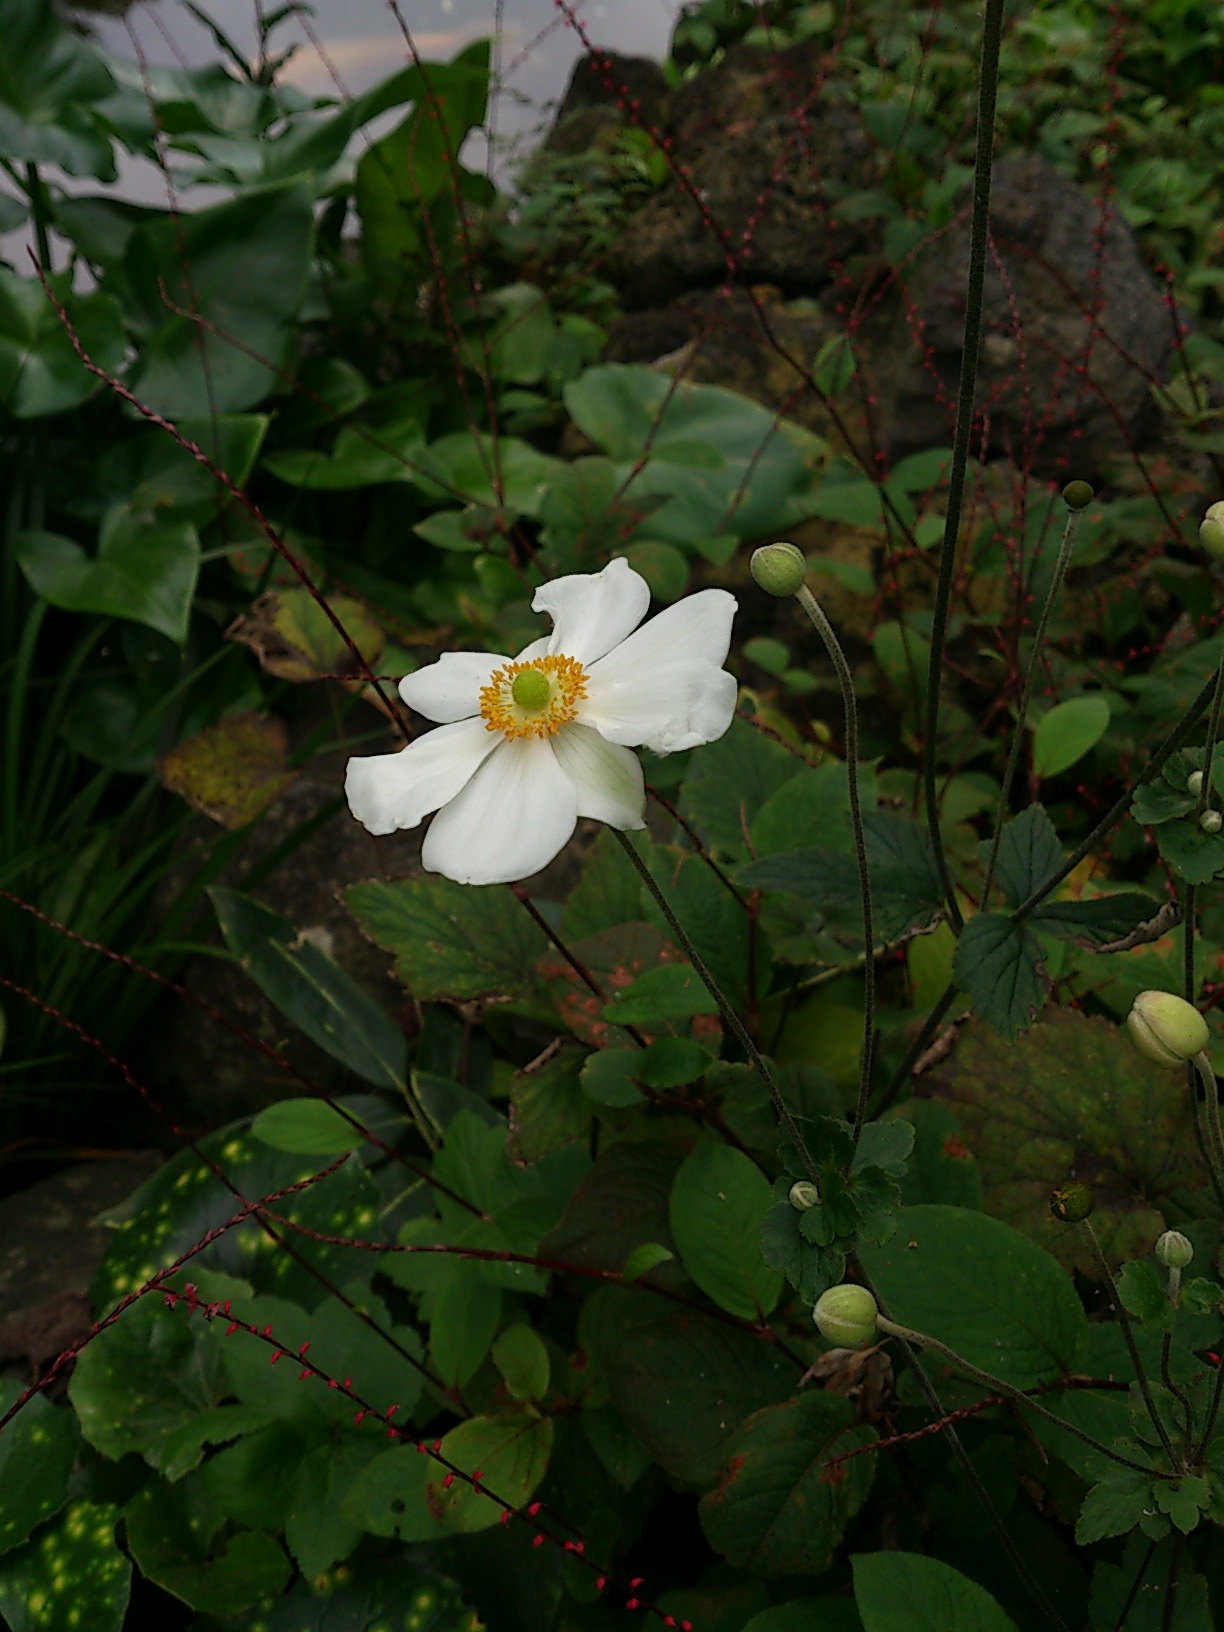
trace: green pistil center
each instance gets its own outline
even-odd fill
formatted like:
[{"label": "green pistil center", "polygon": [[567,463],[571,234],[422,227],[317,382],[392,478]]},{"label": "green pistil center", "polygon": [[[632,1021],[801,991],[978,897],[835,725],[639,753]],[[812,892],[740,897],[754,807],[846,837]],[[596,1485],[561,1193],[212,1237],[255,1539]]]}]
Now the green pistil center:
[{"label": "green pistil center", "polygon": [[551,696],[552,688],[549,678],[540,669],[528,668],[519,672],[512,681],[511,692],[514,702],[523,710],[534,711],[542,709],[548,702]]}]

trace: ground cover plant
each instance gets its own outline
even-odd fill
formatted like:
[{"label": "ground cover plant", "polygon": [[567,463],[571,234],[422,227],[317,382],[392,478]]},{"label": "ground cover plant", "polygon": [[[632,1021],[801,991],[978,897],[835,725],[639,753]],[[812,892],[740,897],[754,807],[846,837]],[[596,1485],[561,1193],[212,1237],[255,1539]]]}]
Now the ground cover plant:
[{"label": "ground cover plant", "polygon": [[[472,138],[496,127],[505,41],[428,61],[400,11],[388,76],[360,95],[297,90],[286,49],[307,13],[262,14],[255,62],[221,28],[207,69],[118,59],[38,0],[7,0],[0,40],[0,220],[30,237],[0,268],[0,391],[7,473],[0,645],[5,683],[0,993],[6,1155],[156,1138],[168,1159],[118,1210],[77,1333],[7,1372],[0,1397],[0,1616],[10,1628],[583,1628],[650,1622],[704,1632],[1203,1629],[1224,1603],[1219,1059],[1224,825],[1219,205],[1219,19],[1208,6],[765,4],[710,0],[679,17],[668,62],[653,69],[594,48],[579,7],[554,11],[588,54],[532,156],[498,185]],[[125,201],[118,159],[156,164],[165,202]],[[254,1069],[223,1081],[216,1038]]]}]

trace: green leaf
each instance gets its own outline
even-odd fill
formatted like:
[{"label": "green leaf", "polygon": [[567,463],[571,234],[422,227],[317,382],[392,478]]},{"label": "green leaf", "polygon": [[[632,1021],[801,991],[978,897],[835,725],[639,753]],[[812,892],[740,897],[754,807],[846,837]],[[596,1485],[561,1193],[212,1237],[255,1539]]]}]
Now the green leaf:
[{"label": "green leaf", "polygon": [[1153,1479],[1127,1468],[1111,1465],[1106,1473],[1088,1492],[1084,1500],[1076,1526],[1076,1541],[1082,1547],[1112,1536],[1127,1534],[1136,1527],[1147,1509],[1153,1506]]},{"label": "green leaf", "polygon": [[1047,1000],[1048,990],[1041,966],[1043,954],[1040,942],[1025,922],[1014,923],[1003,913],[983,912],[969,919],[957,941],[953,975],[958,986],[970,996],[975,1012],[1004,1037],[1012,1041],[1032,1023]]},{"label": "green leaf", "polygon": [[586,1099],[596,1105],[621,1109],[643,1104],[647,1098],[636,1075],[639,1051],[635,1048],[597,1050],[586,1057],[580,1076],[581,1089]]},{"label": "green leaf", "polygon": [[251,1609],[266,1596],[275,1596],[285,1589],[291,1570],[288,1558],[271,1536],[258,1531],[240,1531],[225,1542],[213,1543],[224,1523],[224,1515],[209,1502],[197,1474],[172,1486],[154,1478],[137,1493],[125,1510],[127,1544],[143,1575],[195,1608],[217,1615],[235,1615]]},{"label": "green leaf", "polygon": [[[646,1244],[661,1246],[674,1255],[675,1245],[669,1225],[669,1203],[672,1186],[685,1151],[678,1142],[646,1141],[612,1144],[601,1150],[596,1162],[571,1195],[556,1226],[539,1242],[542,1257],[618,1274],[636,1249]],[[663,1266],[654,1278],[661,1284],[674,1287],[681,1283],[680,1268]]]},{"label": "green leaf", "polygon": [[255,1118],[251,1130],[253,1136],[275,1149],[297,1153],[324,1156],[339,1156],[358,1148],[367,1140],[366,1130],[357,1127],[328,1101],[321,1099],[294,1098],[277,1102],[268,1107]]},{"label": "green leaf", "polygon": [[847,1523],[865,1503],[873,1481],[875,1457],[868,1452],[839,1465],[834,1476],[826,1466],[832,1458],[875,1441],[874,1429],[858,1426],[852,1404],[827,1390],[813,1390],[749,1416],[729,1443],[718,1484],[701,1498],[699,1511],[702,1527],[711,1546],[731,1563],[768,1579],[797,1575],[816,1575],[828,1568]]},{"label": "green leaf", "polygon": [[1156,837],[1162,857],[1188,884],[1205,884],[1224,873],[1224,833],[1210,834],[1202,830],[1196,819],[1192,818],[1168,822],[1157,828]]},{"label": "green leaf", "polygon": [[467,999],[492,995],[520,995],[532,986],[534,966],[548,943],[509,889],[504,886],[465,886],[438,877],[356,884],[345,891],[345,900],[363,932],[378,945],[394,954],[396,973],[418,1000],[440,997]]},{"label": "green leaf", "polygon": [[626,1282],[632,1282],[640,1279],[661,1264],[673,1260],[675,1255],[670,1250],[655,1242],[645,1242],[631,1252],[626,1260],[622,1273]]},{"label": "green leaf", "polygon": [[[79,1436],[76,1423],[68,1410],[52,1406],[41,1392],[33,1395],[0,1435],[0,1554],[22,1544],[33,1530],[65,1503]],[[8,1409],[22,1391],[14,1381],[0,1387],[0,1409]]]},{"label": "green leaf", "polygon": [[1028,922],[1035,930],[1073,941],[1077,945],[1096,949],[1125,938],[1138,928],[1151,922],[1160,910],[1160,903],[1150,896],[1133,890],[1088,899],[1043,901],[1028,917]]},{"label": "green leaf", "polygon": [[641,917],[642,886],[635,868],[619,844],[607,830],[601,830],[583,860],[581,877],[568,898],[562,919],[562,932],[566,941],[572,944]]},{"label": "green leaf", "polygon": [[122,278],[104,280],[119,283],[129,319],[142,341],[130,384],[147,407],[171,419],[246,410],[256,405],[277,381],[277,369],[288,364],[294,324],[305,292],[313,244],[313,194],[307,183],[296,181],[248,192],[208,209],[142,224],[131,236],[124,258]]},{"label": "green leaf", "polygon": [[1176,1321],[1176,1310],[1166,1294],[1165,1280],[1150,1260],[1133,1260],[1122,1265],[1117,1276],[1118,1293],[1127,1311],[1144,1325],[1163,1331],[1172,1331]]},{"label": "green leaf", "polygon": [[[226,1226],[192,1262],[193,1271],[208,1267],[313,1305],[319,1299],[316,1270],[339,1284],[357,1274],[351,1250],[314,1237],[318,1234],[378,1240],[380,1204],[367,1173],[352,1160],[318,1180],[319,1160],[276,1151],[251,1138],[239,1123],[199,1140],[196,1150],[186,1150],[171,1158],[125,1203],[125,1221],[114,1231],[90,1290],[96,1304],[106,1307],[136,1289],[211,1232]],[[295,1234],[296,1256],[292,1258],[251,1219],[234,1227],[235,1195],[259,1197],[301,1186],[277,1202],[277,1212],[308,1232]],[[341,1100],[360,1121],[377,1120],[386,1107],[367,1096],[348,1096]],[[133,1310],[116,1327],[121,1333],[136,1318]],[[226,1174],[227,1185],[205,1164],[210,1162]],[[99,1338],[84,1353],[92,1354]]]},{"label": "green leaf", "polygon": [[997,860],[997,878],[1009,905],[1016,907],[1058,871],[1064,860],[1063,846],[1044,808],[1035,803],[1003,825]]},{"label": "green leaf", "polygon": [[104,59],[95,47],[59,18],[46,0],[6,0],[4,32],[0,40],[0,148],[8,159],[57,164],[72,175],[94,175],[111,182],[116,176],[111,143],[94,115],[93,105],[114,93],[115,85]]},{"label": "green leaf", "polygon": [[885,1246],[863,1245],[859,1256],[895,1320],[942,1341],[977,1366],[1020,1389],[1053,1382],[1075,1370],[1087,1342],[1088,1324],[1069,1275],[1051,1256],[1015,1230],[983,1214],[946,1206],[926,1205],[899,1210],[896,1232]]},{"label": "green leaf", "polygon": [[744,860],[749,856],[744,833],[771,794],[795,775],[797,762],[795,756],[738,716],[722,738],[695,751],[683,784],[680,803],[681,812],[692,821],[706,843],[717,853]]},{"label": "green leaf", "polygon": [[403,1089],[407,1070],[407,1040],[382,1009],[338,964],[275,912],[236,890],[213,886],[208,893],[229,950],[272,1004],[323,1050],[365,1080],[380,1087]]},{"label": "green leaf", "polygon": [[663,1022],[717,1012],[717,1003],[690,964],[669,964],[646,970],[626,990],[619,992],[604,1006],[603,1015],[609,1023],[624,1026],[651,1026]]},{"label": "green leaf", "polygon": [[[98,389],[99,383],[75,352],[69,332],[47,293],[35,278],[20,278],[0,265],[0,402],[16,419],[30,419],[67,411],[80,405]],[[73,295],[69,278],[62,276],[49,279],[50,292],[62,307],[84,350],[99,367],[112,374],[123,365],[126,343],[118,301],[103,293]],[[0,111],[0,133],[4,124]]]},{"label": "green leaf", "polygon": [[[211,1412],[228,1393],[220,1357],[181,1311],[169,1310],[161,1300],[151,1296],[140,1299],[122,1318],[100,1332],[79,1356],[69,1385],[69,1396],[86,1440],[112,1461],[136,1451],[156,1469],[182,1450],[167,1451],[167,1445],[202,1419],[217,1423]],[[179,1473],[198,1462],[211,1435],[207,1429],[196,1438],[195,1455],[176,1468]],[[229,1433],[218,1425],[221,1440]]]},{"label": "green leaf", "polygon": [[1049,1194],[1069,1173],[1092,1188],[1096,1206],[1092,1222],[1107,1256],[1113,1264],[1148,1253],[1164,1226],[1162,1209],[1181,1187],[1195,1187],[1201,1170],[1189,1101],[1184,1093],[1170,1092],[1169,1075],[1154,1070],[1133,1048],[1123,1028],[1069,1009],[1057,1008],[1017,1041],[1009,1043],[975,1023],[963,1028],[953,1055],[934,1075],[936,1096],[950,1107],[980,1165],[985,1206],[1083,1274],[1096,1279],[1100,1270],[1079,1232],[1051,1219]]},{"label": "green leaf", "polygon": [[895,1108],[895,1114],[908,1120],[915,1127],[915,1141],[912,1159],[900,1184],[902,1201],[908,1206],[924,1203],[939,1203],[975,1209],[981,1209],[983,1192],[981,1175],[976,1157],[964,1140],[962,1125],[945,1105],[936,1100],[925,1099],[907,1102]]},{"label": "green leaf", "polygon": [[524,1322],[518,1322],[502,1330],[492,1345],[491,1355],[511,1397],[522,1402],[540,1402],[548,1392],[551,1367],[547,1348],[535,1330]]},{"label": "green leaf", "polygon": [[1110,722],[1110,708],[1106,699],[1099,695],[1086,695],[1057,704],[1039,721],[1034,735],[1032,764],[1034,774],[1041,779],[1056,776],[1081,760],[1104,736]]},{"label": "green leaf", "polygon": [[1176,1528],[1184,1534],[1189,1534],[1198,1527],[1211,1496],[1211,1488],[1208,1480],[1199,1475],[1192,1475],[1173,1481],[1161,1481],[1155,1487],[1156,1504],[1161,1511],[1167,1514]]},{"label": "green leaf", "polygon": [[730,535],[733,540],[766,536],[810,512],[811,467],[826,450],[822,440],[782,420],[758,404],[725,389],[672,380],[645,366],[605,364],[589,368],[563,389],[565,408],[584,435],[617,463],[617,474],[629,501],[662,494],[669,500],[651,516],[650,531],[658,539],[714,557],[720,554],[709,542]]},{"label": "green leaf", "polygon": [[686,1271],[717,1306],[744,1319],[758,1321],[768,1316],[778,1302],[784,1276],[763,1260],[760,1244],[761,1223],[772,1202],[769,1182],[750,1157],[726,1144],[703,1138],[681,1165],[671,1190],[670,1226]]},{"label": "green leaf", "polygon": [[546,1474],[553,1445],[554,1427],[552,1420],[528,1410],[497,1416],[473,1417],[444,1435],[440,1455],[470,1475],[480,1474],[480,1484],[492,1494],[486,1496],[460,1477],[448,1482],[444,1469],[434,1464],[427,1482],[426,1498],[446,1532],[469,1534],[500,1523],[506,1503],[517,1509],[528,1503]]},{"label": "green leaf", "polygon": [[114,1532],[120,1514],[116,1506],[77,1500],[63,1508],[53,1523],[44,1526],[30,1542],[0,1559],[0,1613],[11,1632],[78,1632],[85,1626],[92,1632],[119,1632],[124,1624],[130,1590],[131,1563],[117,1545]]},{"label": "green leaf", "polygon": [[124,618],[148,626],[181,646],[185,641],[199,572],[200,548],[195,529],[186,522],[154,527],[121,511],[112,513],[112,524],[104,525],[96,557],[90,557],[79,545],[58,535],[33,530],[18,534],[14,548],[21,569],[34,592],[61,610]]},{"label": "green leaf", "polygon": [[786,1398],[794,1384],[794,1367],[771,1345],[762,1343],[750,1333],[692,1309],[676,1309],[635,1289],[600,1292],[588,1305],[593,1339],[614,1406],[665,1474],[684,1485],[703,1489],[714,1483],[736,1429],[748,1414]]},{"label": "green leaf", "polygon": [[[1189,1566],[1179,1538],[1168,1537],[1150,1551],[1149,1538],[1137,1527],[1129,1536],[1118,1564],[1099,1559],[1092,1570],[1090,1627],[1111,1632],[1121,1624],[1127,1632],[1201,1632],[1215,1624],[1206,1579]],[[1176,1571],[1177,1588],[1171,1623],[1165,1621],[1164,1585]]]},{"label": "green leaf", "polygon": [[571,1042],[562,1046],[554,1056],[537,1068],[516,1071],[510,1081],[509,1138],[506,1151],[512,1161],[531,1163],[572,1141],[588,1137],[591,1127],[591,1107],[580,1086],[580,1072],[587,1054]]},{"label": "green leaf", "polygon": [[919,1554],[891,1551],[855,1556],[852,1561],[855,1597],[865,1632],[1017,1632],[1016,1625],[987,1590],[937,1558]]}]

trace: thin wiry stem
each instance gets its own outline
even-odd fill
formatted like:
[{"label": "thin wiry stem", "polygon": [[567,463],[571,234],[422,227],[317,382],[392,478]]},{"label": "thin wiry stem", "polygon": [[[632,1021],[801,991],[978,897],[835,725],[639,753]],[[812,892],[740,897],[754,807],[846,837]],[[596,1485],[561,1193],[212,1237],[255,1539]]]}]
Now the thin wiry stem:
[{"label": "thin wiry stem", "polygon": [[794,1117],[786,1105],[775,1078],[753,1039],[723,992],[631,839],[619,829],[611,828],[664,917],[696,973],[713,998],[723,1021],[739,1042],[749,1060],[766,1084],[776,1114],[813,1180],[818,1181],[818,1172]]},{"label": "thin wiry stem", "polygon": [[875,943],[870,881],[859,786],[858,718],[853,676],[835,632],[818,601],[805,584],[800,584],[795,598],[819,634],[835,670],[842,695],[848,796],[854,849],[859,873],[865,956],[864,963],[864,1013],[859,1085],[853,1125],[853,1142],[857,1146],[866,1113],[875,1044]]},{"label": "thin wiry stem", "polygon": [[936,758],[944,649],[964,497],[981,335],[994,141],[995,114],[1004,6],[1004,0],[986,0],[979,70],[979,90],[969,264],[965,298],[965,326],[945,524],[934,604],[926,704],[924,784],[927,820],[951,925],[958,934],[963,922],[940,832]]},{"label": "thin wiry stem", "polygon": [[982,903],[986,904],[995,872],[1002,832],[1008,809],[1011,787],[1018,764],[1026,726],[1026,720],[1047,630],[1065,578],[1081,517],[1081,507],[1068,513],[1053,574],[1034,635],[1002,783],[992,834],[990,851],[981,895]]}]

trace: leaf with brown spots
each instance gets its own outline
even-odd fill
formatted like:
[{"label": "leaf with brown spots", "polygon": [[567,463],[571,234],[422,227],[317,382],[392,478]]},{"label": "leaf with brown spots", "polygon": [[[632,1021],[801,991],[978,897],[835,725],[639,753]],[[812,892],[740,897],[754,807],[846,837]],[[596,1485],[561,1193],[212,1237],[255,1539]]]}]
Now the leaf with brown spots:
[{"label": "leaf with brown spots", "polygon": [[230,714],[182,742],[156,763],[164,787],[182,797],[196,810],[229,830],[241,829],[263,812],[295,779],[297,772],[286,769],[287,735],[283,721],[274,716],[247,712]]}]

